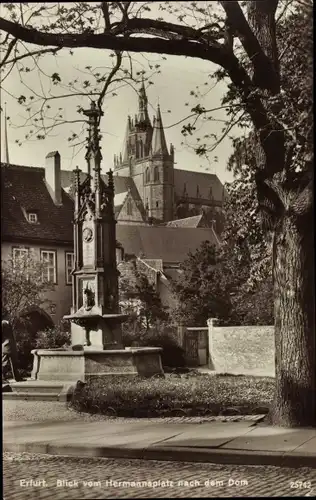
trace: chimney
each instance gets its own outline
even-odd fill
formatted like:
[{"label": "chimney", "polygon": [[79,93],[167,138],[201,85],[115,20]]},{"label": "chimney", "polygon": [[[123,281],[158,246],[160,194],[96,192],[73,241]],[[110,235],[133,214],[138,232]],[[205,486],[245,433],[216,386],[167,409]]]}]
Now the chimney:
[{"label": "chimney", "polygon": [[59,151],[55,151],[50,153],[46,156],[45,167],[45,181],[51,196],[53,200],[56,205],[62,205],[61,175],[61,169],[60,165],[61,161]]}]

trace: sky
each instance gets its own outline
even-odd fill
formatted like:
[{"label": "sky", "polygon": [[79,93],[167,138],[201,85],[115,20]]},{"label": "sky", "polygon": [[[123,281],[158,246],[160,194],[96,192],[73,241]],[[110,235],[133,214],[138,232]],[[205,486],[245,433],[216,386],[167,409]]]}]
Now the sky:
[{"label": "sky", "polygon": [[[166,56],[166,61],[157,55],[146,55],[150,60],[161,64],[161,73],[151,78],[154,84],[147,86],[147,94],[149,102],[149,114],[152,120],[159,102],[166,136],[167,144],[173,143],[175,150],[175,168],[215,173],[223,183],[233,181],[233,176],[226,168],[227,161],[232,151],[230,140],[226,137],[208,159],[200,158],[188,147],[181,144],[183,137],[181,133],[182,124],[172,126],[188,115],[191,108],[198,100],[194,101],[190,93],[197,86],[210,81],[209,74],[216,70],[216,66],[206,61],[178,56]],[[74,156],[73,148],[69,144],[68,138],[71,132],[78,133],[82,125],[75,123],[57,127],[52,131],[53,136],[42,140],[24,141],[21,147],[14,141],[23,139],[27,130],[21,125],[25,122],[22,117],[24,112],[21,106],[13,96],[30,95],[29,89],[40,93],[42,84],[46,93],[48,87],[47,78],[39,75],[37,70],[31,70],[25,77],[29,90],[21,82],[17,71],[12,71],[1,91],[1,107],[6,103],[7,114],[10,118],[8,129],[9,157],[10,163],[37,167],[44,166],[45,157],[49,152],[58,150],[61,156],[62,169],[71,170],[78,166],[85,172],[84,147]],[[104,116],[101,123],[103,163],[101,168],[106,171],[113,167],[113,156],[121,152],[125,133],[127,115],[137,114],[138,104],[137,94],[131,86],[127,85],[119,90],[116,96],[106,98],[104,106]],[[64,50],[57,58],[46,57],[41,64],[46,76],[58,71],[63,81],[74,79],[74,75],[80,76],[86,65],[97,67],[110,62],[109,51],[101,51],[90,49],[77,49],[72,57]],[[82,98],[55,100],[52,105],[63,107],[68,120],[77,119],[76,107],[78,103],[85,108],[89,107],[89,99]],[[224,84],[217,84],[205,97],[202,104],[209,110],[220,106],[220,100],[225,90]],[[223,125],[221,121],[206,121],[200,134],[220,132]],[[2,112],[1,121],[1,160],[4,161],[4,117]],[[225,114],[221,111],[212,113],[213,118],[225,120]],[[142,55],[136,54],[136,65],[147,64]],[[57,88],[53,88],[54,93],[58,94]],[[214,155],[219,159],[214,162]],[[184,106],[187,101],[190,106]]]}]

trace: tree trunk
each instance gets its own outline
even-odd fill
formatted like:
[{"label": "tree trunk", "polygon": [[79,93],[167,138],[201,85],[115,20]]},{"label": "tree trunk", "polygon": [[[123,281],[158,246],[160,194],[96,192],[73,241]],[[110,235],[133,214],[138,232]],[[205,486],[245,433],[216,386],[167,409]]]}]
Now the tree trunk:
[{"label": "tree trunk", "polygon": [[291,427],[316,426],[315,345],[315,305],[314,282],[314,234],[312,215],[304,219],[292,217],[288,213],[279,224],[275,231],[273,254],[273,266],[275,309],[275,336],[276,388],[274,405],[272,413],[272,420],[275,425]]}]

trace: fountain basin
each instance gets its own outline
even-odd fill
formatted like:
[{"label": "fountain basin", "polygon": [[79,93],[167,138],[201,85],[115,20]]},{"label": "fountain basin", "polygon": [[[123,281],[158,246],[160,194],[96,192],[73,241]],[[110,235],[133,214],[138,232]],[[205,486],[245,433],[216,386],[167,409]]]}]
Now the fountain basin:
[{"label": "fountain basin", "polygon": [[156,347],[140,347],[121,349],[110,349],[104,350],[82,347],[82,350],[60,349],[36,349],[31,351],[34,357],[33,364],[32,379],[43,381],[66,381],[76,382],[79,380],[85,382],[94,377],[118,376],[136,376],[149,377],[155,375],[163,375],[163,370],[161,360],[161,354],[162,348]]}]

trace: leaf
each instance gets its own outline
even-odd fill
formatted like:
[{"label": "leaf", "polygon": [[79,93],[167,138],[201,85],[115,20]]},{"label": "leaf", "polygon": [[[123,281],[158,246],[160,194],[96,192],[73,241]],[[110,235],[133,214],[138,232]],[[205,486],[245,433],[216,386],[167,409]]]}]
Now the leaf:
[{"label": "leaf", "polygon": [[54,84],[58,84],[56,83],[61,82],[61,79],[59,74],[55,72],[55,74],[54,72],[51,76],[51,78]]},{"label": "leaf", "polygon": [[19,104],[21,104],[25,103],[26,99],[27,98],[23,95],[21,95],[17,100]]}]

